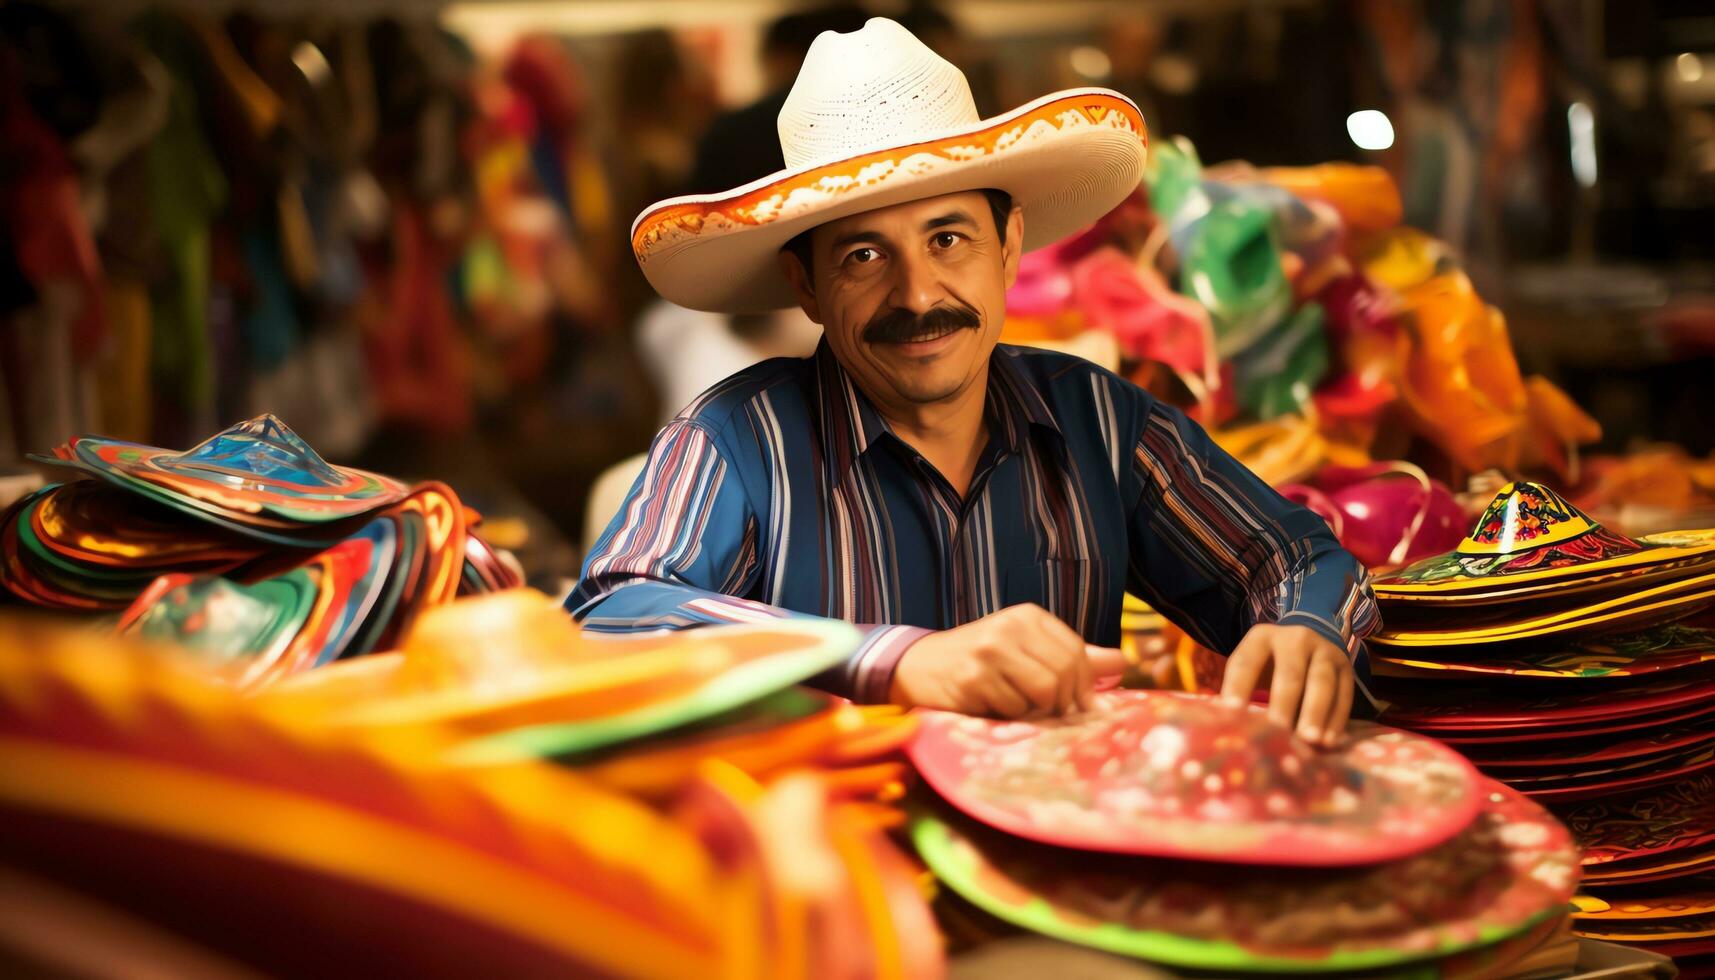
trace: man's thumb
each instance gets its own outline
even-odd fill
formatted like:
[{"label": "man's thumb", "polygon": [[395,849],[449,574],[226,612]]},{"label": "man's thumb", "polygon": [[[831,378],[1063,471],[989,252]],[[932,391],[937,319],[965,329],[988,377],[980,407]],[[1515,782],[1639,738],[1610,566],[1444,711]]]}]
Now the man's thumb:
[{"label": "man's thumb", "polygon": [[1099,678],[1120,675],[1125,671],[1127,664],[1123,654],[1119,649],[1086,644],[1085,651],[1092,670],[1092,675]]}]

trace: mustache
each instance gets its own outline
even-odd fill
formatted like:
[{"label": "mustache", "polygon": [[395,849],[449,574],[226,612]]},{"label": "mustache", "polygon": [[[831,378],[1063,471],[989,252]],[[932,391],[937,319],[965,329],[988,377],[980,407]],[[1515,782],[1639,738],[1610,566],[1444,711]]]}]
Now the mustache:
[{"label": "mustache", "polygon": [[896,343],[949,332],[960,328],[978,329],[982,323],[980,315],[972,308],[963,304],[933,306],[919,315],[900,307],[878,312],[864,327],[861,337],[867,343]]}]

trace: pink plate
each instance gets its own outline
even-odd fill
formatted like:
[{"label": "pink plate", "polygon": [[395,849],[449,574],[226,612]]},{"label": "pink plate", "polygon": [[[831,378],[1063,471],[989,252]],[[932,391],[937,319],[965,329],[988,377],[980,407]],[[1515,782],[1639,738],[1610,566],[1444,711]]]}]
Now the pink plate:
[{"label": "pink plate", "polygon": [[1357,722],[1339,751],[1318,751],[1269,721],[1261,708],[1231,706],[1208,697],[1164,692],[1123,690],[1097,693],[1095,708],[1078,716],[1030,721],[999,721],[926,711],[909,755],[928,785],[960,810],[1007,833],[1057,846],[1139,855],[1284,866],[1349,866],[1401,859],[1440,844],[1469,825],[1480,809],[1480,777],[1468,761],[1437,741]]}]

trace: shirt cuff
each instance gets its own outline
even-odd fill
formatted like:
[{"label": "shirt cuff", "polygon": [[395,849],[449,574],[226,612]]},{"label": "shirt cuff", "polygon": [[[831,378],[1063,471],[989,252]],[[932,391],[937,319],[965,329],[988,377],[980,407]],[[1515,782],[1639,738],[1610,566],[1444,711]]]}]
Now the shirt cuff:
[{"label": "shirt cuff", "polygon": [[900,660],[915,642],[932,631],[924,628],[898,625],[866,626],[859,625],[867,631],[865,639],[848,660],[847,685],[852,700],[866,704],[888,703],[893,674]]},{"label": "shirt cuff", "polygon": [[1356,643],[1332,622],[1318,615],[1302,610],[1293,610],[1283,614],[1275,621],[1277,625],[1295,625],[1310,628],[1336,646],[1347,651],[1349,656],[1355,655],[1354,646],[1362,649],[1362,643]]}]

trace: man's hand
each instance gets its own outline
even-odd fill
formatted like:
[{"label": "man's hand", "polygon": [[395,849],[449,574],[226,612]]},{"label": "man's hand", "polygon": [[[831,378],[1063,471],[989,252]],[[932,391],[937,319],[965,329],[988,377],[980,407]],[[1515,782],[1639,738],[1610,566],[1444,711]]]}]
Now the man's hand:
[{"label": "man's hand", "polygon": [[1268,710],[1272,720],[1287,727],[1295,724],[1298,736],[1317,745],[1333,746],[1342,738],[1355,695],[1353,671],[1346,652],[1306,626],[1262,624],[1251,628],[1228,658],[1221,696],[1241,703],[1248,702],[1267,668],[1273,667]]},{"label": "man's hand", "polygon": [[1033,603],[1010,607],[960,627],[930,634],[914,642],[895,668],[890,697],[897,704],[949,710],[967,714],[1017,718],[1032,714],[1056,714],[1090,707],[1094,678],[1122,673],[1125,665],[1119,650],[1087,646],[1081,636],[1053,615]]}]

